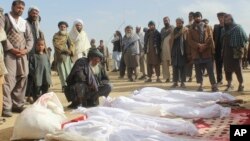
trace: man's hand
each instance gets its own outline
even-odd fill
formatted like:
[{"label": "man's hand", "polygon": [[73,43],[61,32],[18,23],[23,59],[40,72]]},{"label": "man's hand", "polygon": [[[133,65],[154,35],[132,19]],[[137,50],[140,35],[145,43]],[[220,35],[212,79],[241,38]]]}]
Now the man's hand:
[{"label": "man's hand", "polygon": [[28,52],[28,50],[26,49],[20,49],[20,54],[23,56],[27,54]]},{"label": "man's hand", "polygon": [[15,48],[11,49],[10,52],[14,55],[20,54],[20,50]]},{"label": "man's hand", "polygon": [[207,45],[205,44],[198,44],[198,50],[201,54],[203,52]]}]

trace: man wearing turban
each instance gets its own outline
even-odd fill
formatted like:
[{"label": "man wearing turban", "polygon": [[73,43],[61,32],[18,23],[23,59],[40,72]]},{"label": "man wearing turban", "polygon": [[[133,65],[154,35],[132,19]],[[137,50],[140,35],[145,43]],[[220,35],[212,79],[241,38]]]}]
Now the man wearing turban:
[{"label": "man wearing turban", "polygon": [[95,106],[99,104],[98,97],[103,96],[107,97],[111,91],[111,86],[109,83],[109,79],[104,68],[101,64],[100,62],[103,57],[103,54],[96,48],[91,48],[88,53],[88,54],[87,58],[81,58],[76,61],[67,79],[67,84],[68,84],[65,90],[65,93],[67,100],[72,103],[67,107],[72,108],[76,108],[79,106],[87,107],[91,106]]},{"label": "man wearing turban", "polygon": [[59,32],[55,33],[54,37],[53,38],[53,43],[55,51],[55,56],[57,67],[58,72],[61,83],[62,89],[64,92],[64,88],[67,86],[66,79],[70,72],[72,67],[72,62],[71,58],[74,54],[75,53],[74,49],[74,45],[69,36],[67,32],[67,29],[68,25],[66,22],[62,21],[58,23]]},{"label": "man wearing turban", "polygon": [[71,57],[73,62],[74,64],[76,60],[83,57],[84,56],[86,57],[87,54],[89,49],[91,48],[90,43],[87,35],[83,28],[83,21],[79,19],[78,19],[74,21],[73,26],[69,34],[70,39],[71,39],[75,46],[75,52],[73,56]]}]

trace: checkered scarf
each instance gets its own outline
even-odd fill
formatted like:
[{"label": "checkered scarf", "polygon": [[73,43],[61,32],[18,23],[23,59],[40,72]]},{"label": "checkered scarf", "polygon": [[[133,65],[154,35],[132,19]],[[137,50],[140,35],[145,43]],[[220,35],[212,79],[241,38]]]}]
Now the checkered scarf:
[{"label": "checkered scarf", "polygon": [[226,31],[225,28],[223,28],[222,33],[222,37],[225,36],[229,36],[230,41],[229,45],[232,47],[245,47],[246,43],[248,42],[248,38],[245,32],[241,26],[236,24],[232,27],[232,28]]}]

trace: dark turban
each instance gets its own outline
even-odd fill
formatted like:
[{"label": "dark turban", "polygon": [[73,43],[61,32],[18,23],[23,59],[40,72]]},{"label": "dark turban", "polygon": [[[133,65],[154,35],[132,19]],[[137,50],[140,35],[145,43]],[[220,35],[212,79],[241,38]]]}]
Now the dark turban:
[{"label": "dark turban", "polygon": [[199,12],[195,12],[194,15],[194,17],[201,17],[202,19],[202,14]]},{"label": "dark turban", "polygon": [[220,13],[217,13],[217,17],[221,17],[225,15],[227,13],[222,12],[218,12]]},{"label": "dark turban", "polygon": [[101,60],[103,58],[103,54],[96,48],[90,48],[89,52],[88,53],[88,59],[95,57],[99,57]]},{"label": "dark turban", "polygon": [[58,27],[62,26],[60,25],[66,25],[64,26],[68,27],[68,23],[64,21],[61,21],[58,23]]},{"label": "dark turban", "polygon": [[149,21],[148,26],[153,25],[155,25],[155,22],[153,21]]}]

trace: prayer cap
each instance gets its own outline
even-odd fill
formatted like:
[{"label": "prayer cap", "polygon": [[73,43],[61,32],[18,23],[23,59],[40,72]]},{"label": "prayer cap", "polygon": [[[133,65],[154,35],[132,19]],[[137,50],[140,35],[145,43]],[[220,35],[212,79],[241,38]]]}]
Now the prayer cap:
[{"label": "prayer cap", "polygon": [[61,21],[58,23],[58,27],[62,26],[60,25],[66,25],[64,26],[68,27],[68,23],[64,21]]},{"label": "prayer cap", "polygon": [[35,6],[31,6],[28,11],[29,14],[32,10],[35,10],[39,12],[40,12],[39,8]]},{"label": "prayer cap", "polygon": [[103,54],[96,48],[90,48],[88,54],[88,58],[94,57],[98,57],[102,59],[103,58]]},{"label": "prayer cap", "polygon": [[81,23],[79,24],[83,25],[83,21],[80,19],[76,19],[73,24],[75,25]]},{"label": "prayer cap", "polygon": [[153,21],[149,21],[148,26],[153,25],[155,25],[155,22]]},{"label": "prayer cap", "polygon": [[202,19],[202,15],[201,12],[195,12],[194,15],[194,17],[201,17]]}]

